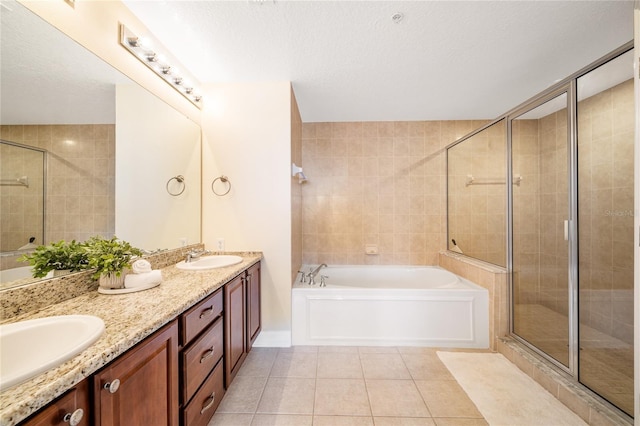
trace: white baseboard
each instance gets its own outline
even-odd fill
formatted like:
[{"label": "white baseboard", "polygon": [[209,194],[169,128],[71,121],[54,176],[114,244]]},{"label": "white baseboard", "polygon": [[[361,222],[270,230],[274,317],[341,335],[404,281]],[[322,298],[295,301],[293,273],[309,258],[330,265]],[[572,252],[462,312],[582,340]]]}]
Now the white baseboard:
[{"label": "white baseboard", "polygon": [[252,346],[255,347],[291,347],[291,331],[289,330],[274,331],[262,330],[254,342]]}]

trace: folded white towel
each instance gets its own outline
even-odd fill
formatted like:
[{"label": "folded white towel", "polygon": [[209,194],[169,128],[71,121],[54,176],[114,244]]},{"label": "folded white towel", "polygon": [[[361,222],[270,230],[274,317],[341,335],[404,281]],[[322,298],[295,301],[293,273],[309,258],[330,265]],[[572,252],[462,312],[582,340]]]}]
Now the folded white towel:
[{"label": "folded white towel", "polygon": [[146,273],[134,274],[130,274],[126,275],[124,284],[125,288],[131,288],[145,286],[151,286],[162,282],[162,275],[161,270],[153,270]]},{"label": "folded white towel", "polygon": [[151,263],[144,259],[139,259],[132,263],[132,272],[135,274],[141,274],[151,272],[152,270]]}]

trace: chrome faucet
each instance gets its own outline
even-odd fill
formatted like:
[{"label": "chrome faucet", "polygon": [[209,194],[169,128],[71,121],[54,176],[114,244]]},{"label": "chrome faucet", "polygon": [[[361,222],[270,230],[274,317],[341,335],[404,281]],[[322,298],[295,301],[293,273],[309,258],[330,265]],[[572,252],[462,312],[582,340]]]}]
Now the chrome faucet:
[{"label": "chrome faucet", "polygon": [[189,263],[190,262],[194,259],[196,259],[206,254],[210,254],[211,252],[207,250],[203,250],[197,251],[199,250],[193,250],[189,252],[188,252],[186,256],[185,263]]},{"label": "chrome faucet", "polygon": [[323,263],[324,264],[321,264],[313,270],[309,272],[310,273],[306,276],[309,278],[309,285],[315,285],[315,279],[316,275],[320,272],[321,268],[326,267],[328,267],[327,264]]}]

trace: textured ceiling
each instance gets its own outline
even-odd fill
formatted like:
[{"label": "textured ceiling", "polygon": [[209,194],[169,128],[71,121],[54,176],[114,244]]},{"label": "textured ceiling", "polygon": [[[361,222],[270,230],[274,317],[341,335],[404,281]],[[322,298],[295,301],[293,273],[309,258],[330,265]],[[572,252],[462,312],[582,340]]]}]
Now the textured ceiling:
[{"label": "textured ceiling", "polygon": [[[124,1],[127,6],[149,27],[154,35],[202,82],[251,81],[292,81],[304,122],[494,118],[631,39],[633,2],[629,1],[471,1],[418,1],[410,2],[388,1],[261,1]],[[0,0],[0,123],[98,123],[114,121],[114,84],[130,81],[13,0]],[[401,11],[405,18],[397,25],[390,16]]]},{"label": "textured ceiling", "polygon": [[[162,43],[202,82],[292,80],[302,117],[304,122],[494,118],[630,40],[633,34],[633,1],[299,1],[147,1],[125,0],[126,4]],[[394,23],[391,17],[396,11],[405,14],[401,23]]]},{"label": "textured ceiling", "polygon": [[28,10],[14,1],[2,0],[0,4],[0,124],[94,124],[115,122],[115,84],[132,82],[109,65]]}]

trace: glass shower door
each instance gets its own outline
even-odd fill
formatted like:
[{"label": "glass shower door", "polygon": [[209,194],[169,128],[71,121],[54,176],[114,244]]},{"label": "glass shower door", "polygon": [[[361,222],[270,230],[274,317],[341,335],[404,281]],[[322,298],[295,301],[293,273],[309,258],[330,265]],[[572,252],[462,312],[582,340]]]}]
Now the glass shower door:
[{"label": "glass shower door", "polygon": [[577,79],[578,165],[578,211],[579,283],[579,381],[627,413],[633,416],[633,361],[634,315],[633,311],[634,261],[634,124],[633,51],[629,51]]},{"label": "glass shower door", "polygon": [[565,222],[570,218],[569,202],[568,123],[566,88],[551,95],[532,109],[519,112],[511,122],[512,196],[512,332],[533,347],[543,352],[568,369],[570,365],[569,265],[569,245]]}]

